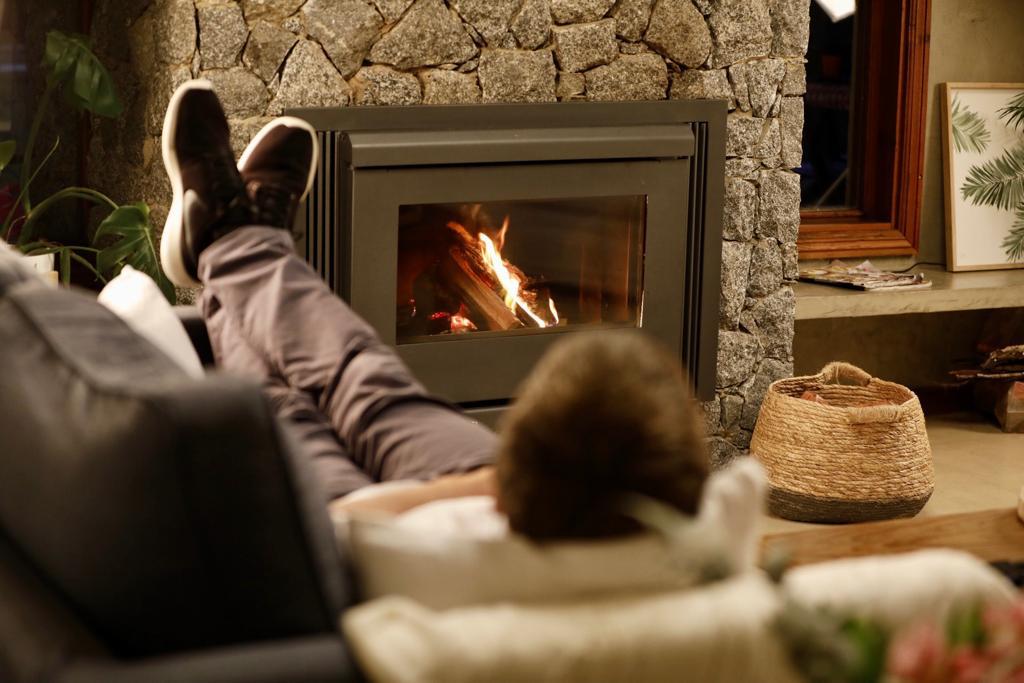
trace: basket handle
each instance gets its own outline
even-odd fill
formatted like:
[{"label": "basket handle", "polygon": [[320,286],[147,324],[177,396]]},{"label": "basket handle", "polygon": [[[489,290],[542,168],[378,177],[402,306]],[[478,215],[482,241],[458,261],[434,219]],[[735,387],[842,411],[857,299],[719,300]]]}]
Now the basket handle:
[{"label": "basket handle", "polygon": [[848,411],[847,416],[847,421],[851,424],[894,423],[903,419],[904,414],[903,407],[896,405],[880,405],[876,406],[863,407]]},{"label": "basket handle", "polygon": [[827,364],[821,371],[820,375],[823,381],[830,384],[842,384],[862,386],[867,386],[872,379],[872,376],[858,367],[849,363],[838,361]]}]

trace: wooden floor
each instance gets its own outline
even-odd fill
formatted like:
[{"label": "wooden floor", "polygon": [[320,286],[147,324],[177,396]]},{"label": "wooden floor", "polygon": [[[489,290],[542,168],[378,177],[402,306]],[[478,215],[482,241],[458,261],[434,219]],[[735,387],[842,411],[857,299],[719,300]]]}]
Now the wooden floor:
[{"label": "wooden floor", "polygon": [[[872,545],[886,547],[892,552],[915,547],[954,546],[975,545],[977,553],[989,559],[1024,559],[1024,526],[1017,524],[1009,510],[1015,509],[1024,481],[1024,434],[1004,434],[995,426],[974,415],[949,415],[927,420],[936,471],[936,487],[931,499],[912,524],[901,525],[887,522],[880,525],[832,526],[793,522],[769,517],[764,520],[763,531],[770,546],[777,544],[783,535],[795,534],[786,544],[799,554],[801,562],[834,557],[866,554]],[[1020,546],[1017,557],[1002,557],[1006,549]],[[982,515],[963,514],[991,511]]]}]

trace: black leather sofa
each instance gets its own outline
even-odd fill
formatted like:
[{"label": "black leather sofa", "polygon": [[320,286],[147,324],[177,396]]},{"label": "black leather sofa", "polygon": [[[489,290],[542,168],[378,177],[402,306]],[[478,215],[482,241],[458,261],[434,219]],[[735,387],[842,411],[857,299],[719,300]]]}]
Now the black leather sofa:
[{"label": "black leather sofa", "polygon": [[[361,680],[339,633],[338,617],[352,601],[352,590],[333,540],[323,495],[255,386],[215,375],[201,381],[187,379],[171,362],[88,296],[36,286],[34,282],[4,283],[0,276],[0,682],[59,681],[64,683],[330,681]],[[203,338],[194,318],[188,325]]]}]

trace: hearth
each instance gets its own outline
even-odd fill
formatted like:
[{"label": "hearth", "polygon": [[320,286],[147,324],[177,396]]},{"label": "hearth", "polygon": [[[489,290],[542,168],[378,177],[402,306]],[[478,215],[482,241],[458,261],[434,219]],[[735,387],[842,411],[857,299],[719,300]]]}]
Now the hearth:
[{"label": "hearth", "polygon": [[371,323],[430,389],[487,417],[505,405],[536,360],[560,335],[595,329],[641,328],[679,352],[702,398],[713,396],[717,342],[726,108],[722,102],[662,102],[313,109],[293,111],[317,126],[324,151],[317,182],[305,211],[305,237],[298,248],[338,294]]}]

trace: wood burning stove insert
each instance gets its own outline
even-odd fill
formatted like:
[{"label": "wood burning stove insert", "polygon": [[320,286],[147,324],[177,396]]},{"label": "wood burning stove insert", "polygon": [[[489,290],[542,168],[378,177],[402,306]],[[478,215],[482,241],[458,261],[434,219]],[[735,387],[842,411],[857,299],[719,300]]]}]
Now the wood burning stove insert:
[{"label": "wood burning stove insert", "polygon": [[714,394],[718,320],[726,107],[721,102],[673,102],[312,109],[295,111],[318,129],[323,152],[318,178],[304,213],[304,239],[296,246],[330,285],[391,344],[428,388],[488,420],[498,414],[537,359],[560,335],[595,329],[643,329],[678,352],[702,399]]}]

